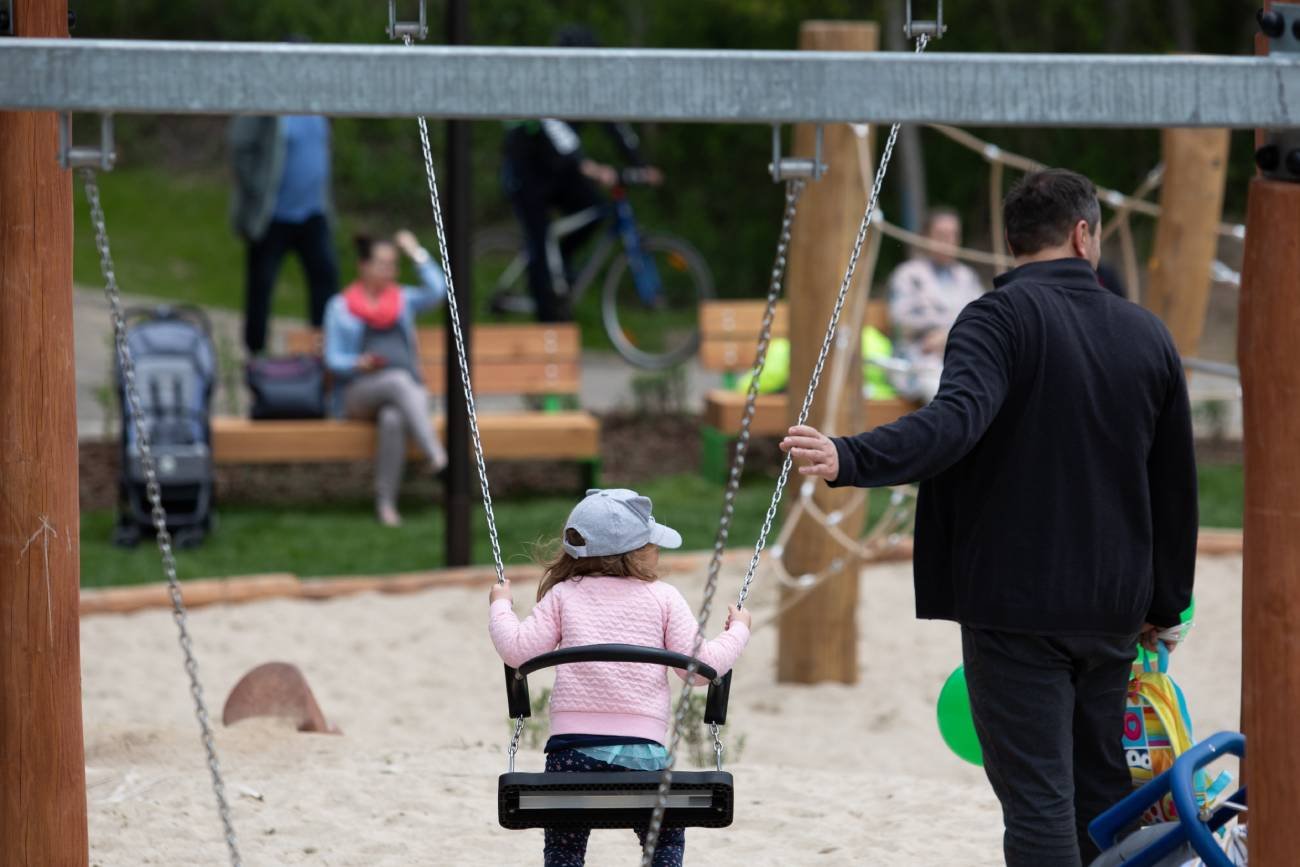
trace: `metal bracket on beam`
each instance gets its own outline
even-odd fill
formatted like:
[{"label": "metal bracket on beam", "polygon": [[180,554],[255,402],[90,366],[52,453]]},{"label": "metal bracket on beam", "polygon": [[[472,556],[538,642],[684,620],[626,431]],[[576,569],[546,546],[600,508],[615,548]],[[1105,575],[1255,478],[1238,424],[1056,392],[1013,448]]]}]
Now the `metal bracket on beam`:
[{"label": "metal bracket on beam", "polygon": [[912,0],[906,0],[906,7],[904,33],[909,40],[925,35],[934,40],[942,38],[947,28],[943,21],[943,0],[937,0],[936,16],[935,20],[913,20]]},{"label": "metal bracket on beam", "polygon": [[781,128],[779,124],[773,126],[772,137],[772,161],[769,166],[769,171],[774,181],[779,183],[790,179],[801,178],[819,180],[828,168],[823,161],[823,126],[819,123],[815,128],[815,151],[812,159],[797,157],[781,157]]},{"label": "metal bracket on beam", "polygon": [[418,20],[413,22],[409,21],[399,21],[397,17],[397,0],[388,0],[388,20],[387,35],[392,41],[408,35],[417,40],[423,41],[427,38],[428,32],[426,12],[426,0],[419,0],[418,7]]},{"label": "metal bracket on beam", "polygon": [[[1270,179],[1300,183],[1300,129],[1267,129],[1264,133],[1264,143],[1255,153],[1256,163],[1264,176]],[[1259,10],[1256,17],[1261,31],[1269,40],[1269,54],[1300,56],[1300,4],[1274,2],[1270,11]]]},{"label": "metal bracket on beam", "polygon": [[75,147],[72,140],[72,113],[60,113],[58,117],[59,129],[59,151],[58,155],[60,166],[65,169],[73,169],[83,167],[95,167],[108,172],[115,166],[116,154],[113,131],[112,114],[101,114],[100,142],[98,147]]}]

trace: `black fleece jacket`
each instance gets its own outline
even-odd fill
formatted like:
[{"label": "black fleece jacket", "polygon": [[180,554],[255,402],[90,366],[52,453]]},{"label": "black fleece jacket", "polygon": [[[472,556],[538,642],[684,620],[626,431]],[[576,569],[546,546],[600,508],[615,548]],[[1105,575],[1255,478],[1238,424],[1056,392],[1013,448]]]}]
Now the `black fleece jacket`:
[{"label": "black fleece jacket", "polygon": [[939,394],[931,404],[889,425],[852,437],[834,438],[841,468],[834,484],[873,487],[921,481],[915,538],[914,569],[918,618],[954,620],[972,627],[1041,634],[1133,634],[1145,620],[1162,627],[1175,625],[1192,594],[1197,538],[1197,485],[1188,396],[1180,358],[1169,333],[1155,315],[1102,289],[1091,266],[1080,258],[1026,264],[995,279],[995,290],[967,306],[950,332]]}]

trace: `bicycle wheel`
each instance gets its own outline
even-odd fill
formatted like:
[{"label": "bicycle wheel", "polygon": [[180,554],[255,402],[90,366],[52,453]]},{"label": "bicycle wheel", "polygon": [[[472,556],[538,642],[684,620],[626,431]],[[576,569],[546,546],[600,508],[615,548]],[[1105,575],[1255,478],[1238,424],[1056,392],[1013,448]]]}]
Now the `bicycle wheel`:
[{"label": "bicycle wheel", "polygon": [[474,298],[486,299],[488,308],[495,314],[514,314],[533,316],[535,304],[528,288],[527,267],[527,256],[524,250],[522,235],[515,229],[502,228],[487,230],[476,234],[472,243],[473,279]]},{"label": "bicycle wheel", "polygon": [[712,275],[701,255],[686,241],[671,236],[654,234],[643,237],[644,264],[657,274],[657,287],[648,292],[644,284],[639,287],[633,277],[626,252],[620,252],[612,261],[606,274],[602,298],[602,318],[605,329],[616,350],[631,364],[650,370],[663,369],[685,361],[697,352],[700,341],[698,317],[700,302],[714,296]]}]

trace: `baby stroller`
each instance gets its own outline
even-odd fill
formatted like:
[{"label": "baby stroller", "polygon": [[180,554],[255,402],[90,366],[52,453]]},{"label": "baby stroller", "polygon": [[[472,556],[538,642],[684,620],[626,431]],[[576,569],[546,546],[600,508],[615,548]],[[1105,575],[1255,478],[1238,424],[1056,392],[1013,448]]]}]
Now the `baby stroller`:
[{"label": "baby stroller", "polygon": [[[126,343],[133,362],[144,427],[148,435],[170,533],[178,548],[199,545],[212,527],[213,475],[211,448],[210,407],[217,365],[209,320],[199,308],[190,306],[160,306],[126,310]],[[113,538],[116,545],[133,546],[154,527],[143,465],[139,455],[133,410],[127,397],[125,379],[119,362],[115,367],[123,421],[118,516]]]},{"label": "baby stroller", "polygon": [[[1244,759],[1246,742],[1243,735],[1233,732],[1223,732],[1212,736],[1181,755],[1170,770],[1164,772],[1095,819],[1089,826],[1089,833],[1104,851],[1089,867],[1240,867],[1247,864],[1246,828],[1234,821],[1246,811],[1247,799],[1245,787],[1214,805],[1200,810],[1196,801],[1194,780],[1197,772],[1208,763],[1229,753]],[[1177,821],[1148,825],[1125,837],[1121,836],[1154,804],[1167,794],[1172,794],[1179,816]]]}]

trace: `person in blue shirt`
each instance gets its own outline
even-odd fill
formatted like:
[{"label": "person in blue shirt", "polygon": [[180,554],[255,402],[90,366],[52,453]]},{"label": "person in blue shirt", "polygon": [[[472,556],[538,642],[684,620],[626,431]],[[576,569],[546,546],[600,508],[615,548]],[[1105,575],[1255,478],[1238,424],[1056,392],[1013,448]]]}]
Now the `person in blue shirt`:
[{"label": "person in blue shirt", "polygon": [[244,339],[249,355],[258,355],[265,350],[271,299],[281,264],[286,252],[295,251],[303,265],[309,289],[309,318],[313,327],[321,327],[327,301],[338,289],[338,270],[331,233],[332,213],[330,189],[330,129],[328,119],[313,114],[276,117],[237,117],[230,123],[229,138],[235,182],[231,213],[234,230],[246,243],[246,285]]},{"label": "person in blue shirt", "polygon": [[[410,232],[403,229],[393,240],[356,237],[358,279],[328,302],[324,322],[324,362],[334,376],[333,414],[378,424],[375,485],[377,518],[385,526],[398,526],[402,521],[395,505],[407,454],[408,433],[434,473],[441,473],[447,463],[446,454],[432,427],[427,391],[423,383],[415,324],[416,315],[441,303],[448,293],[444,272]],[[422,285],[418,287],[397,284],[399,247],[415,263]]]}]

